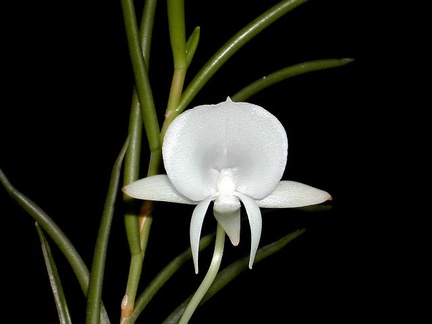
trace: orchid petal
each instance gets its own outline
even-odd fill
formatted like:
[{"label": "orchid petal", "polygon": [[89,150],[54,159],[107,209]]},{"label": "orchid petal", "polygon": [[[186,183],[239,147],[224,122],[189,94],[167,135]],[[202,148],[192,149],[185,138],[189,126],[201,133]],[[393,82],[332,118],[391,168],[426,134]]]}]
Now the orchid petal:
[{"label": "orchid petal", "polygon": [[262,226],[262,222],[261,213],[260,209],[253,198],[250,197],[239,192],[234,193],[240,198],[244,205],[246,211],[250,226],[251,232],[251,246],[249,264],[249,268],[252,268],[260,241]]},{"label": "orchid petal", "polygon": [[190,224],[190,239],[193,262],[194,262],[195,273],[198,273],[198,263],[199,247],[201,232],[203,221],[207,211],[209,205],[213,198],[213,196],[210,196],[198,203],[193,212]]},{"label": "orchid petal", "polygon": [[227,101],[214,105],[202,105],[186,111],[179,115],[171,124],[166,133],[163,145],[163,155],[165,168],[170,179],[179,192],[193,201],[199,201],[216,192],[220,171],[224,169],[232,169],[236,190],[257,199],[263,198],[272,192],[283,175],[286,163],[288,145],[286,133],[284,128],[277,118],[264,109],[256,105],[248,103],[234,103],[228,97]]},{"label": "orchid petal", "polygon": [[122,190],[123,192],[131,197],[139,199],[147,200],[162,201],[167,202],[189,204],[197,204],[197,203],[185,197],[178,192],[174,187],[169,179],[166,175],[155,175],[153,176],[147,177],[133,182],[123,187]]},{"label": "orchid petal", "polygon": [[241,205],[239,200],[237,196],[231,195],[219,195],[214,202],[214,206],[213,211],[215,217],[217,221],[222,227],[233,245],[236,246],[239,244],[240,238],[240,225],[241,221],[240,216],[240,211]]},{"label": "orchid petal", "polygon": [[318,204],[332,199],[331,195],[325,191],[313,187],[305,184],[293,181],[280,181],[278,185],[274,191],[264,198],[256,201],[258,206],[264,208],[287,208],[300,207]]}]

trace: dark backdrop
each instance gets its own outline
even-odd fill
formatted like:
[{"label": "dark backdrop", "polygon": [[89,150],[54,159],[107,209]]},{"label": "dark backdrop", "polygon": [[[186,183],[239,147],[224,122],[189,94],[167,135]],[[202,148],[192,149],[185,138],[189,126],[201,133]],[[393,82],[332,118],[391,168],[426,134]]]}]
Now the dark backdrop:
[{"label": "dark backdrop", "polygon": [[[303,182],[328,191],[334,198],[332,210],[319,213],[283,210],[264,216],[261,247],[298,228],[306,228],[306,232],[283,250],[243,274],[196,312],[191,323],[247,323],[263,317],[266,323],[305,322],[315,320],[346,323],[401,313],[403,309],[389,309],[381,303],[392,291],[387,274],[387,246],[377,238],[386,234],[368,191],[371,186],[371,170],[381,164],[375,153],[376,108],[370,106],[380,83],[380,74],[373,74],[369,64],[379,56],[373,35],[374,16],[355,1],[311,0],[288,14],[239,51],[210,81],[191,104],[218,103],[263,75],[289,65],[316,59],[350,57],[356,60],[349,65],[296,77],[267,89],[248,99],[274,113],[286,127],[289,140],[288,164],[284,178]],[[2,33],[2,88],[3,106],[0,113],[0,167],[14,185],[49,214],[68,235],[89,266],[113,164],[126,136],[133,81],[119,1],[53,2],[22,1],[7,5]],[[3,297],[2,312],[25,322],[57,323],[56,312],[33,220],[0,189],[0,212],[3,223],[1,253]],[[219,47],[243,26],[277,1],[185,1],[188,34],[198,24],[201,28],[201,41],[187,76],[186,83]],[[188,228],[192,207],[159,203],[153,225],[142,283],[148,282],[157,271],[189,244]],[[129,263],[129,253],[119,204],[111,232],[103,297],[114,324],[118,321]],[[162,120],[170,84],[172,64],[168,34],[165,0],[158,4],[150,64],[150,75],[156,105]],[[171,310],[197,287],[204,274],[211,251],[200,254],[201,274],[195,275],[190,261],[154,299],[143,314],[142,323],[160,323]],[[62,255],[53,247],[75,323],[84,323],[85,301],[74,277]],[[223,265],[249,253],[249,229],[244,224],[240,246],[235,248],[226,243]],[[204,233],[214,230],[214,222],[210,216],[205,220]],[[143,176],[147,167],[143,156]]]}]

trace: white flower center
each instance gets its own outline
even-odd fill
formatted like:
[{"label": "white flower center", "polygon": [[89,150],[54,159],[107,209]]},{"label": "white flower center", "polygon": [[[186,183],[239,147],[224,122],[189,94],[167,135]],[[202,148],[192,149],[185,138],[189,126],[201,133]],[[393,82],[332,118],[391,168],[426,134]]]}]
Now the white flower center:
[{"label": "white flower center", "polygon": [[235,184],[231,169],[223,169],[220,171],[219,178],[217,189],[219,194],[214,201],[214,209],[215,213],[224,214],[236,213],[239,209],[241,205],[238,196],[234,195],[235,191]]},{"label": "white flower center", "polygon": [[221,195],[232,195],[235,191],[235,185],[231,170],[229,169],[223,169],[220,173],[219,179],[217,187],[218,190]]}]

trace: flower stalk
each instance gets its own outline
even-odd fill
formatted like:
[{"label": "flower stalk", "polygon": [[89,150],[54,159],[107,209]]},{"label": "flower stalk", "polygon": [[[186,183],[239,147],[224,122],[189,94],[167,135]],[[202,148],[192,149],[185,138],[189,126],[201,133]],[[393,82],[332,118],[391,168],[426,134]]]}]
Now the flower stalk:
[{"label": "flower stalk", "polygon": [[183,314],[178,324],[187,324],[201,301],[212,284],[218,273],[221,264],[224,248],[225,236],[225,232],[222,226],[219,224],[217,225],[215,245],[213,256],[209,268],[205,277],[190,301]]},{"label": "flower stalk", "polygon": [[[187,46],[185,34],[185,25],[184,4],[184,0],[167,0],[168,16],[168,20],[172,53],[174,65],[174,69],[168,101],[164,121],[161,132],[161,139],[163,139],[167,128],[177,115],[177,109],[183,90],[187,69],[191,60],[196,47],[198,43],[198,39],[195,37],[196,41],[191,44],[195,46],[192,50]],[[196,37],[196,32],[192,34]]]}]

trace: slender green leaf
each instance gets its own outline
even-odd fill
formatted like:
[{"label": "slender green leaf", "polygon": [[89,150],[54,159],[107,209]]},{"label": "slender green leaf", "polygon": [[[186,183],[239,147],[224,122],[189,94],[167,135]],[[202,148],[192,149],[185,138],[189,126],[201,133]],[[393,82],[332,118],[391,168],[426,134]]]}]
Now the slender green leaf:
[{"label": "slender green leaf", "polygon": [[148,69],[150,65],[150,54],[153,31],[155,14],[157,4],[157,0],[146,0],[144,5],[139,31],[139,39],[141,44],[141,48],[144,60],[146,65]]},{"label": "slender green leaf", "polygon": [[200,34],[200,27],[198,26],[194,28],[194,29],[186,44],[186,56],[187,66],[189,66],[192,60],[197,48],[199,42]]},{"label": "slender green leaf", "polygon": [[241,90],[231,97],[232,100],[237,102],[244,101],[253,95],[264,89],[268,87],[291,77],[315,71],[338,67],[342,66],[349,63],[353,61],[353,59],[347,58],[340,59],[329,59],[317,60],[305,62],[284,68],[268,75],[263,77],[247,86]]},{"label": "slender green leaf", "polygon": [[99,324],[101,305],[102,307],[102,300],[101,300],[105,267],[105,263],[109,237],[117,194],[119,189],[120,178],[122,163],[129,144],[129,137],[125,142],[116,160],[112,170],[108,193],[106,199],[100,226],[95,247],[91,272],[88,290],[87,301],[86,323],[88,324],[92,323]]},{"label": "slender green leaf", "polygon": [[0,168],[0,180],[5,187],[11,197],[25,210],[52,239],[62,252],[71,265],[72,268],[76,276],[85,295],[86,295],[88,286],[89,274],[87,267],[79,254],[73,245],[63,231],[58,226],[37,204],[20,192],[10,183]]},{"label": "slender green leaf", "polygon": [[59,322],[62,324],[71,324],[72,322],[70,316],[69,311],[58,271],[53,258],[49,244],[42,230],[36,221],[35,225],[41,242],[41,245],[48,274],[51,287],[55,301],[56,306],[59,318]]}]

